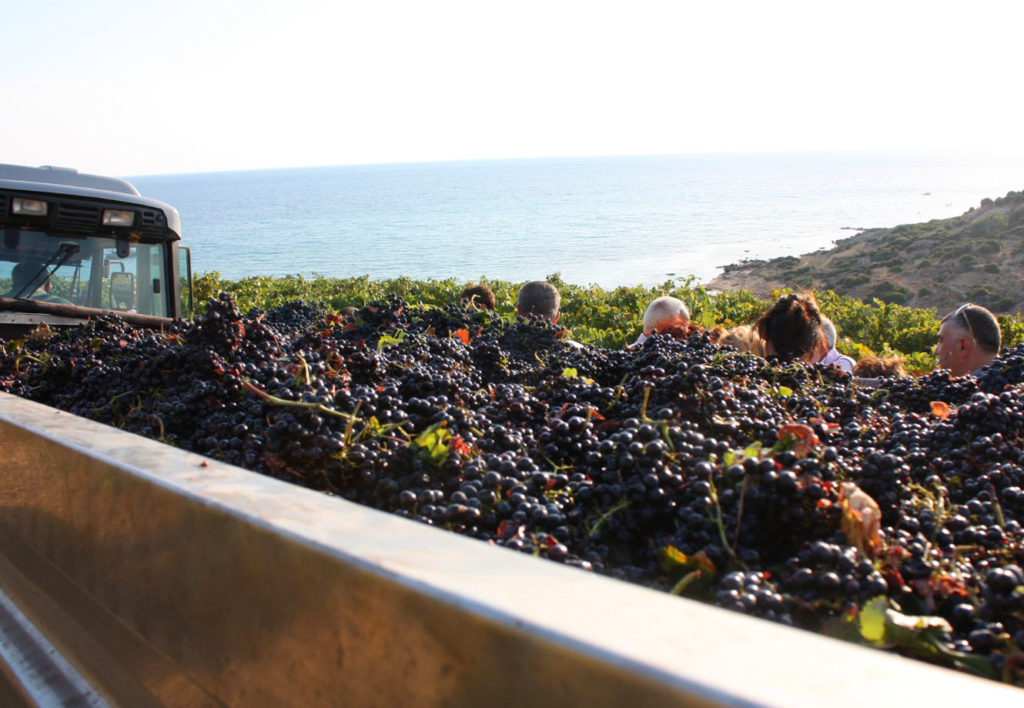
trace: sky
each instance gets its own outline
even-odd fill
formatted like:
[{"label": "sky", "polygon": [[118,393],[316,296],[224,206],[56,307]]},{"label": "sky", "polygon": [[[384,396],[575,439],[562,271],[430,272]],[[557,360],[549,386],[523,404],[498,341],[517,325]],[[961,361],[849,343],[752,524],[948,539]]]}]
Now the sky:
[{"label": "sky", "polygon": [[351,0],[228,1],[38,0],[4,4],[4,40],[0,45],[0,127],[5,138],[0,163],[61,165],[99,174],[134,175],[367,163],[558,156],[826,150],[917,150],[1020,151],[1024,94],[1019,85],[1024,2],[903,1],[797,2],[782,0],[569,1]]}]

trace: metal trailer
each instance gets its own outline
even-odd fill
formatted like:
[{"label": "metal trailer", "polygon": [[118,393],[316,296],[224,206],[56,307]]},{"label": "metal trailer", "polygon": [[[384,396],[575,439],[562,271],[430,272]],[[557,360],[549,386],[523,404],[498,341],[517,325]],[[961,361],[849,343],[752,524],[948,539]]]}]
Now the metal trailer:
[{"label": "metal trailer", "polygon": [[0,705],[342,706],[715,706],[1012,705],[1023,701],[1018,689],[692,602],[482,543],[242,470],[6,394],[0,394]]}]

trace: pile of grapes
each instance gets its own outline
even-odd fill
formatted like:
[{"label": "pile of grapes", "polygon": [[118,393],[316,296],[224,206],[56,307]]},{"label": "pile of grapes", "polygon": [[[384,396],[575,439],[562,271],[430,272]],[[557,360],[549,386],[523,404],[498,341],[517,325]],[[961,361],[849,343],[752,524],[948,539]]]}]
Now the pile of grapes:
[{"label": "pile of grapes", "polygon": [[1024,347],[1006,351],[982,376],[951,379],[944,371],[917,379],[891,379],[871,389],[834,370],[771,362],[719,346],[699,332],[684,342],[657,335],[633,352],[575,346],[556,325],[536,320],[506,321],[487,311],[411,306],[396,298],[368,305],[349,320],[303,302],[242,314],[224,294],[195,323],[178,323],[161,332],[130,327],[112,316],[77,328],[5,343],[0,352],[0,389],[258,472],[488,542],[763,618],[881,647],[1024,686]]}]

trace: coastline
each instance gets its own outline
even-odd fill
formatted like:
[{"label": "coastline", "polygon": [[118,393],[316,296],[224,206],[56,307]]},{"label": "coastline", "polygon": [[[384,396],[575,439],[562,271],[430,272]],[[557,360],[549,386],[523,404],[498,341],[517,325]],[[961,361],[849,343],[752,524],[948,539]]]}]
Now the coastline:
[{"label": "coastline", "polygon": [[706,288],[717,291],[747,289],[759,297],[769,297],[773,291],[785,288],[830,291],[866,302],[876,301],[941,312],[945,312],[968,300],[986,307],[997,314],[1015,314],[1024,310],[1024,292],[1007,285],[1024,279],[1024,192],[1009,192],[1005,197],[984,200],[957,217],[885,228],[868,229],[836,242],[833,247],[801,255],[762,260],[743,261],[724,266],[722,273],[705,283]]}]

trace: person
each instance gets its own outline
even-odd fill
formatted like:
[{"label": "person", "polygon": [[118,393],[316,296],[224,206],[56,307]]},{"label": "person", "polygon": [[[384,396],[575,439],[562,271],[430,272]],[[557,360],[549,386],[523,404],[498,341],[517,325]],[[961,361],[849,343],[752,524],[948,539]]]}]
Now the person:
[{"label": "person", "polygon": [[901,358],[896,356],[882,357],[868,355],[858,360],[852,372],[854,377],[859,378],[905,377],[909,375]]},{"label": "person", "polygon": [[1,297],[14,297],[23,298],[58,304],[72,304],[70,301],[50,293],[50,276],[43,263],[30,261],[16,264],[11,272],[12,285],[9,291],[0,296]]},{"label": "person", "polygon": [[560,313],[561,296],[556,287],[547,281],[532,281],[525,284],[520,290],[517,297],[516,310],[517,315],[522,317],[535,316],[543,317],[553,323],[557,323]]},{"label": "person", "polygon": [[996,358],[1001,347],[1001,334],[998,322],[993,314],[988,309],[967,302],[948,314],[941,321],[934,353],[937,359],[936,369],[949,369],[952,376],[957,377],[969,374],[977,375]]},{"label": "person", "polygon": [[496,308],[496,300],[495,295],[489,286],[482,284],[470,284],[465,287],[462,292],[460,297],[460,301],[463,307],[471,307],[480,310],[489,310],[494,311]]},{"label": "person", "polygon": [[754,329],[759,337],[764,341],[766,355],[812,363],[820,361],[829,350],[821,325],[821,314],[813,294],[809,293],[791,293],[783,296],[755,322]]},{"label": "person", "polygon": [[690,316],[687,306],[680,299],[670,296],[660,296],[652,301],[646,309],[643,318],[643,331],[632,345],[628,345],[630,349],[640,346],[654,333],[667,334],[676,339],[686,338],[690,333]]},{"label": "person", "polygon": [[822,315],[821,318],[821,328],[829,348],[828,352],[825,355],[818,363],[826,366],[836,366],[843,371],[847,373],[852,373],[856,363],[851,357],[842,354],[834,347],[837,339],[837,332],[833,322],[828,318]]},{"label": "person", "polygon": [[[558,321],[560,314],[561,297],[557,287],[545,281],[531,281],[524,285],[520,290],[517,297],[516,312],[518,317],[528,317],[533,316],[543,318],[554,324]],[[556,336],[563,343],[577,349],[582,349],[584,345],[567,337],[568,330],[562,328]]]},{"label": "person", "polygon": [[749,353],[762,357],[766,356],[764,342],[751,325],[740,325],[722,334],[718,340],[718,344],[724,346],[732,346],[742,353]]}]

